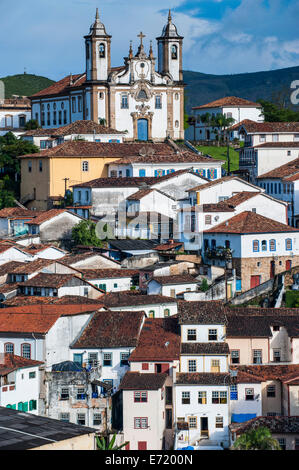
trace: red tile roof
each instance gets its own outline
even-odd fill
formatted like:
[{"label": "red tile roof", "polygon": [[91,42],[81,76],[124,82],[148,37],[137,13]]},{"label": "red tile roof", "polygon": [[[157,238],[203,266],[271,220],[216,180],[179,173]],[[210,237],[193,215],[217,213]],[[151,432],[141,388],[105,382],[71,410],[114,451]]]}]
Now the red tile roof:
[{"label": "red tile roof", "polygon": [[30,218],[35,216],[39,214],[41,212],[31,210],[23,209],[19,207],[11,207],[9,208],[4,208],[0,210],[0,218]]},{"label": "red tile roof", "polygon": [[247,182],[236,176],[230,175],[231,176],[227,176],[211,181],[208,182],[198,186],[196,186],[187,190],[187,192],[196,191],[200,191],[223,183],[228,181],[235,180],[241,181],[241,182],[257,188],[257,191],[261,191],[259,190],[261,189]]},{"label": "red tile roof", "polygon": [[[30,98],[37,98],[50,95],[54,95],[68,93],[70,90],[75,89],[81,86],[85,83],[86,79],[86,74],[70,75],[62,79],[46,88],[31,96]],[[72,85],[69,84],[72,77]]]},{"label": "red tile roof", "polygon": [[138,270],[126,269],[118,269],[105,268],[101,269],[79,269],[79,270],[82,274],[84,279],[91,280],[109,278],[107,279],[120,278],[130,278],[134,276],[139,275],[139,271]]},{"label": "red tile roof", "polygon": [[61,214],[65,212],[70,214],[75,217],[79,217],[79,216],[65,209],[49,209],[51,210],[41,212],[35,217],[30,221],[29,220],[28,225],[39,225]]},{"label": "red tile roof", "polygon": [[195,278],[188,274],[180,274],[178,275],[158,276],[153,277],[150,281],[150,282],[154,280],[155,281],[162,285],[169,285],[190,284],[194,283],[197,284],[198,282]]},{"label": "red tile roof", "polygon": [[293,434],[299,434],[299,416],[260,416],[244,422],[242,423],[233,423],[229,425],[229,427],[232,433],[236,433],[237,436],[242,434],[248,431],[253,429],[257,429],[263,427],[267,427],[272,434],[276,434],[281,435],[292,433]]},{"label": "red tile roof", "polygon": [[169,242],[159,245],[154,248],[154,250],[161,251],[167,251],[172,250],[176,248],[182,247],[183,246],[183,242],[179,242],[169,241]]},{"label": "red tile roof", "polygon": [[119,389],[122,390],[158,390],[162,388],[169,374],[163,373],[144,373],[127,371],[120,384]]},{"label": "red tile roof", "polygon": [[119,311],[99,311],[95,313],[82,333],[72,344],[71,348],[103,348],[136,347],[139,336],[143,319],[145,314],[141,311],[136,311],[132,312],[128,311],[120,312]]},{"label": "red tile roof", "polygon": [[43,362],[25,358],[20,356],[15,355],[6,353],[2,354],[0,354],[0,375],[3,376],[8,374],[18,369],[30,367],[39,366],[44,364]]},{"label": "red tile roof", "polygon": [[112,134],[124,134],[121,132],[116,130],[100,124],[90,120],[79,120],[64,126],[57,128],[46,129],[40,128],[41,129],[30,130],[24,133],[23,136],[44,136],[46,135],[55,137],[72,135],[75,134]]},{"label": "red tile roof", "polygon": [[243,126],[247,133],[288,133],[299,132],[299,122],[256,122],[251,120],[247,120],[247,121]]},{"label": "red tile roof", "polygon": [[48,305],[52,304],[71,305],[80,305],[82,304],[88,306],[92,305],[96,309],[103,307],[103,303],[100,299],[94,299],[88,298],[81,296],[71,296],[73,295],[58,297],[50,297],[28,296],[24,296],[18,295],[10,299],[3,301],[2,304],[6,307],[33,305],[47,304]]},{"label": "red tile roof", "polygon": [[228,96],[230,97],[225,97],[197,107],[192,107],[192,109],[216,108],[225,107],[256,107],[260,108],[262,107],[260,103],[256,103],[245,99],[232,96]]},{"label": "red tile roof", "polygon": [[[284,148],[288,149],[290,148],[294,148],[298,149],[299,147],[299,141],[297,142],[291,141],[289,142],[268,142],[261,144],[253,146],[252,148],[258,149],[261,148],[276,148],[280,149]],[[298,131],[299,133],[299,128]]]},{"label": "red tile roof", "polygon": [[177,317],[170,317],[168,318],[152,318],[154,319],[147,318],[143,326],[136,349],[131,354],[129,360],[131,362],[148,361],[168,361],[179,360],[180,354],[180,348],[181,342],[180,331]]},{"label": "red tile roof", "polygon": [[52,264],[56,261],[55,260],[39,258],[33,261],[24,263],[18,263],[18,266],[13,267],[12,266],[8,272],[11,274],[29,274],[40,271],[44,268],[51,264]]},{"label": "red tile roof", "polygon": [[240,234],[257,233],[265,233],[288,232],[299,232],[299,229],[294,228],[285,224],[278,222],[250,211],[245,211],[233,217],[227,221],[220,224],[210,229],[204,231],[204,233],[236,233]]}]

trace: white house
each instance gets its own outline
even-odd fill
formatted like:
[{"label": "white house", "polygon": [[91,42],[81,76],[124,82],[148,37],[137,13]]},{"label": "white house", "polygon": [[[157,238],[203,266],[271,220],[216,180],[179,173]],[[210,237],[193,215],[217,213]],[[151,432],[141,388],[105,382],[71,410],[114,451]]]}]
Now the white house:
[{"label": "white house", "polygon": [[298,158],[299,154],[299,122],[269,122],[259,123],[248,120],[240,124],[239,133],[244,136],[244,147],[239,148],[239,164],[240,168],[251,182],[256,182],[257,177]]},{"label": "white house", "polygon": [[15,246],[17,245],[6,244],[2,243],[1,245],[0,243],[0,265],[4,264],[11,261],[18,261],[23,262],[28,261],[32,261],[34,260],[34,256],[29,254],[20,247]]},{"label": "white house", "polygon": [[129,367],[128,359],[131,353],[137,345],[139,337],[145,317],[144,313],[139,310],[134,312],[124,311],[100,311],[95,314],[85,328],[81,331],[70,345],[69,353],[70,359],[83,366],[96,365],[100,370],[101,381],[106,383],[112,386],[114,391],[118,388],[120,381],[124,374],[128,371]]},{"label": "white house", "polygon": [[[209,113],[212,118],[219,114],[225,115],[228,118],[234,119],[235,123],[239,123],[245,119],[249,119],[253,121],[261,122],[265,121],[262,115],[262,107],[259,103],[255,103],[245,99],[231,96],[229,97],[225,97],[203,105],[192,107],[193,115],[195,119],[195,123],[186,130],[186,137],[190,140],[194,141],[207,140],[215,140],[217,134],[212,126],[201,120],[203,116]],[[229,134],[231,140],[239,137],[237,131],[231,131]]]},{"label": "white house", "polygon": [[204,231],[204,245],[203,254],[205,261],[209,264],[224,266],[227,260],[232,258],[232,266],[237,270],[237,275],[241,278],[243,292],[258,285],[274,277],[274,275],[289,269],[294,265],[298,264],[299,246],[299,230],[289,226],[260,215],[254,212],[245,211],[214,227]]},{"label": "white house", "polygon": [[44,413],[44,408],[40,395],[43,391],[43,387],[42,383],[43,377],[43,362],[25,358],[8,353],[0,353],[0,360],[1,367],[0,378],[1,383],[0,390],[0,406],[9,408],[38,415]]},{"label": "white house", "polygon": [[256,375],[237,370],[237,376],[234,381],[234,382],[230,387],[230,405],[231,423],[244,422],[262,415],[262,392],[261,381],[263,380]]},{"label": "white house", "polygon": [[24,130],[25,125],[27,121],[31,119],[31,106],[29,98],[11,98],[9,99],[0,99],[0,136],[4,136],[7,132],[11,132],[17,137],[21,135]]},{"label": "white house", "polygon": [[137,270],[118,269],[80,269],[84,279],[88,281],[91,284],[105,292],[110,292],[125,291],[130,290],[131,286],[138,285],[139,273]]},{"label": "white house", "polygon": [[198,281],[193,277],[187,274],[181,274],[183,275],[161,276],[157,276],[153,278],[148,282],[147,287],[147,295],[161,295],[169,297],[176,297],[180,293],[184,291],[196,291],[197,289]]},{"label": "white house", "polygon": [[230,422],[229,409],[229,394],[230,376],[228,372],[228,346],[225,341],[226,321],[224,308],[220,302],[184,302],[180,304],[179,321],[181,328],[181,357],[180,372],[176,374],[174,386],[175,390],[175,418],[177,425],[175,445],[176,450],[189,445],[199,450],[203,439],[208,439],[209,445],[217,445],[224,448],[229,446],[229,433],[228,426]]},{"label": "white house", "polygon": [[299,207],[299,200],[298,196],[299,192],[299,160],[298,158],[271,171],[257,177],[257,184],[266,191],[266,193],[273,197],[277,197],[288,204],[288,224],[295,227],[298,227]]}]

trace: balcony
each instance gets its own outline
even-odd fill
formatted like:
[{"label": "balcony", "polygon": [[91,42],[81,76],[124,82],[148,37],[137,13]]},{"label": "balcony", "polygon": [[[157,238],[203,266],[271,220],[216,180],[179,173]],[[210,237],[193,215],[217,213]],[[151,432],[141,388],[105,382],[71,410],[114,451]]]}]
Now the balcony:
[{"label": "balcony", "polygon": [[219,246],[220,247],[211,248],[207,248],[205,251],[205,257],[209,259],[215,259],[230,260],[232,257],[232,250],[229,248],[227,248]]}]

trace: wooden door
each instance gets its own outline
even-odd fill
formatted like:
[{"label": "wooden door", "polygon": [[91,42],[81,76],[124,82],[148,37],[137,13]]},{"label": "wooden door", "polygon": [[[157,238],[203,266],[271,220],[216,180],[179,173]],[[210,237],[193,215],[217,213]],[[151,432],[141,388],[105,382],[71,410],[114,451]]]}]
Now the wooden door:
[{"label": "wooden door", "polygon": [[147,441],[138,441],[138,450],[147,450]]},{"label": "wooden door", "polygon": [[260,286],[260,276],[258,275],[252,275],[250,281],[250,287],[251,289],[258,286],[259,284]]}]

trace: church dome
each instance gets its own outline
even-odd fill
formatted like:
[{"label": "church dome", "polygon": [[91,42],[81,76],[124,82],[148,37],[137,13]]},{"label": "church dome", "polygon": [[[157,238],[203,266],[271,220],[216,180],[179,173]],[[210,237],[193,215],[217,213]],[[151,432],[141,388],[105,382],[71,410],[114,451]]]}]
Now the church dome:
[{"label": "church dome", "polygon": [[98,8],[97,7],[96,12],[95,22],[91,25],[90,30],[90,35],[95,36],[108,36],[106,31],[105,28],[104,24],[100,21]]},{"label": "church dome", "polygon": [[171,12],[169,9],[168,22],[165,26],[164,26],[161,37],[167,37],[180,38],[179,34],[178,36],[177,27],[172,23],[172,19]]}]

